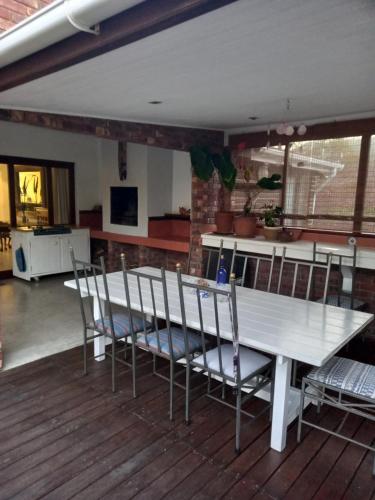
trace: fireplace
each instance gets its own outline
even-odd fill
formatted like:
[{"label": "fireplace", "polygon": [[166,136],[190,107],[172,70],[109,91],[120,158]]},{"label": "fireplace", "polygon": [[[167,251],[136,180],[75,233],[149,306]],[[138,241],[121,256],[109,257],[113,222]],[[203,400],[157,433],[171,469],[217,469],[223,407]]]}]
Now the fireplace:
[{"label": "fireplace", "polygon": [[138,226],[138,188],[134,187],[111,187],[111,195],[110,200],[111,206],[110,223],[114,224],[130,226]]}]

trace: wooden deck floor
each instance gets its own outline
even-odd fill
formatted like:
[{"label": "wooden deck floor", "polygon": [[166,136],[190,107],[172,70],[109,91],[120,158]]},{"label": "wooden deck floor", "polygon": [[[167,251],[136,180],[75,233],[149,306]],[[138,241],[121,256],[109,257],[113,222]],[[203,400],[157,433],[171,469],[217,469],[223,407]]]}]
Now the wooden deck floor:
[{"label": "wooden deck floor", "polygon": [[[270,425],[266,415],[251,424],[244,419],[242,438],[243,452],[238,458],[234,452],[234,418],[233,412],[197,393],[192,406],[192,425],[183,424],[183,391],[177,388],[176,417],[174,424],[168,422],[168,384],[152,375],[151,359],[145,356],[138,378],[139,398],[132,400],[130,373],[123,368],[119,378],[120,391],[113,396],[110,389],[110,361],[90,363],[90,374],[83,378],[80,349],[75,349],[0,374],[0,499],[26,499],[46,498],[59,500],[71,498],[88,499],[210,499],[284,498],[293,499],[370,499],[375,491],[375,480],[371,477],[372,456],[364,450],[315,430],[306,430],[304,441],[298,446],[296,442],[296,426],[292,425],[288,434],[288,447],[280,454],[269,449]],[[375,430],[358,418],[347,421],[345,433],[372,441]],[[338,420],[337,412],[323,408],[320,418],[332,428]],[[316,411],[309,410],[313,418]]]}]

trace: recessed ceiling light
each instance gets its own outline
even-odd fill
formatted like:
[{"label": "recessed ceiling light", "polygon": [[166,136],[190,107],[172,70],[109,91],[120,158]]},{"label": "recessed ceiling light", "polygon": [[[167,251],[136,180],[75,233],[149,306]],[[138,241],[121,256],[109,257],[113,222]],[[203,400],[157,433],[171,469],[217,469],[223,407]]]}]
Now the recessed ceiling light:
[{"label": "recessed ceiling light", "polygon": [[258,119],[260,117],[254,116],[249,116],[248,119],[254,121]]},{"label": "recessed ceiling light", "polygon": [[160,104],[164,101],[158,100],[153,100],[151,101],[150,101],[147,103],[155,105]]}]

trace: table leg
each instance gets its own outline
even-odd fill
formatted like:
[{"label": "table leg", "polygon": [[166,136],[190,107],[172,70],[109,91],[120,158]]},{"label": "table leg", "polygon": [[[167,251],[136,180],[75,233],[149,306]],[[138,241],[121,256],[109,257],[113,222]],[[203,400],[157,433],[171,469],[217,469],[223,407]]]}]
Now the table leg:
[{"label": "table leg", "polygon": [[[105,358],[105,352],[106,340],[104,336],[94,338],[94,353],[96,361],[103,361]],[[93,309],[94,307],[94,319],[96,320],[101,318],[100,312],[100,304],[104,314],[105,314],[105,301],[101,299],[98,299],[98,297],[94,296]]]},{"label": "table leg", "polygon": [[292,360],[284,356],[278,355],[276,361],[276,365],[274,387],[274,396],[272,416],[271,445],[272,448],[280,452],[286,447],[286,439],[288,420],[288,413],[289,395],[291,374]]}]

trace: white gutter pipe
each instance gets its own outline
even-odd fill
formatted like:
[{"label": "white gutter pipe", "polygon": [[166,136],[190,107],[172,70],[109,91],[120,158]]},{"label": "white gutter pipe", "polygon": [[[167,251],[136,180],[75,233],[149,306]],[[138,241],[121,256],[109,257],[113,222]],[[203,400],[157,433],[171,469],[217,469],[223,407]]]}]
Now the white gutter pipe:
[{"label": "white gutter pipe", "polygon": [[97,29],[93,30],[89,28],[96,25],[102,21],[132,7],[137,4],[142,3],[143,0],[55,0],[52,4],[42,9],[7,31],[0,35],[0,68],[5,66],[75,34],[81,30],[100,35]]}]

